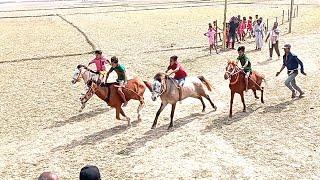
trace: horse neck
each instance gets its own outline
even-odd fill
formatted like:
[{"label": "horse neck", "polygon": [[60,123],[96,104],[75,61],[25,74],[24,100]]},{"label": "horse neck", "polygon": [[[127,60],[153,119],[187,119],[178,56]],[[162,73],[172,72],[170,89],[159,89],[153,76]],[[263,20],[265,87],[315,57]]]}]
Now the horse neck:
[{"label": "horse neck", "polygon": [[170,94],[177,92],[178,94],[178,91],[177,84],[175,84],[174,79],[171,79],[169,78],[165,80],[165,85],[166,91],[162,94],[165,95],[172,95]]},{"label": "horse neck", "polygon": [[[230,77],[230,84],[232,85],[236,85],[243,84],[242,81],[244,78],[244,73],[240,71],[241,72],[239,72],[235,74]],[[239,71],[239,68],[235,67],[235,72]]]},{"label": "horse neck", "polygon": [[86,83],[91,79],[90,72],[86,70],[82,69],[84,70],[80,70],[82,71],[81,74],[84,81]]}]

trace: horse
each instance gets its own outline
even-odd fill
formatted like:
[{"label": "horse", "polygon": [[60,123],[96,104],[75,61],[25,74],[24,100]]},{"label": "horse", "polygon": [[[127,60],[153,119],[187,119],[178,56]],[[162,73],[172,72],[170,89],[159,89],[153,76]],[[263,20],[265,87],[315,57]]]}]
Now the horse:
[{"label": "horse", "polygon": [[[110,106],[116,108],[116,119],[120,120],[120,114],[125,117],[128,122],[128,126],[131,126],[130,118],[126,116],[122,108],[123,101],[121,97],[119,96],[118,91],[118,83],[107,83],[99,85],[96,82],[98,81],[94,77],[95,72],[89,69],[83,65],[78,65],[73,76],[72,84],[78,82],[80,78],[83,78],[90,88],[85,95],[81,97],[81,103],[84,104],[95,94],[102,100],[106,102]],[[147,87],[151,92],[151,84],[138,78],[134,78],[129,80],[128,81],[124,88],[123,86],[123,91],[125,95],[127,101],[132,100],[130,99],[138,100],[140,103],[137,110],[138,116],[138,122],[141,122],[141,116],[140,112],[145,104],[143,95]]]},{"label": "horse", "polygon": [[[232,109],[233,101],[235,93],[236,93],[240,94],[242,103],[243,103],[243,112],[246,112],[246,107],[244,99],[244,92],[246,88],[245,81],[245,73],[242,69],[238,67],[236,62],[232,61],[228,61],[226,69],[224,76],[225,80],[230,79],[229,87],[231,91],[230,109],[229,116],[231,119],[232,115]],[[249,78],[248,83],[248,89],[252,90],[256,99],[260,99],[259,98],[256,93],[256,89],[261,91],[261,102],[264,103],[263,95],[264,89],[264,87],[262,87],[262,81],[266,81],[265,80],[264,76],[259,74],[255,71],[253,71]]]},{"label": "horse", "polygon": [[[179,92],[177,84],[175,80],[164,73],[158,73],[154,76],[154,80],[152,84],[152,95],[151,97],[154,102],[160,95],[161,101],[161,105],[157,112],[151,130],[156,128],[158,118],[160,114],[167,105],[168,104],[172,105],[170,118],[170,123],[168,129],[173,128],[173,120],[176,104],[179,99]],[[210,83],[202,76],[196,77],[187,77],[184,84],[182,88],[182,95],[181,100],[182,100],[188,97],[198,98],[201,102],[203,107],[202,112],[204,112],[206,107],[202,97],[203,97],[209,101],[214,110],[218,109],[211,100],[209,96],[204,89],[203,84],[206,86],[209,91],[211,91],[212,87]]]}]

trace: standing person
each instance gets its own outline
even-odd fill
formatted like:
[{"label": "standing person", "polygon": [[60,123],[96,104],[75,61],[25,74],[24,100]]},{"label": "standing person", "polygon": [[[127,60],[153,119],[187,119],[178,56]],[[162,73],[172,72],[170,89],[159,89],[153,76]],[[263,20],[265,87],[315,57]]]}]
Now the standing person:
[{"label": "standing person", "polygon": [[262,27],[262,29],[264,34],[266,34],[267,30],[267,28],[265,22],[264,22],[262,17],[261,17],[258,19],[262,22],[260,23]]},{"label": "standing person", "polygon": [[249,38],[251,38],[253,33],[253,29],[252,18],[250,15],[249,18],[247,22],[247,33],[249,34]]},{"label": "standing person", "polygon": [[240,27],[241,16],[239,14],[236,19],[235,17],[235,22],[237,26],[236,35],[237,42],[240,43],[239,26]]},{"label": "standing person", "polygon": [[231,44],[231,49],[235,49],[234,46],[237,34],[236,32],[238,27],[238,24],[236,23],[237,19],[236,21],[237,18],[236,17],[232,17],[229,23],[229,40],[232,41]]},{"label": "standing person", "polygon": [[230,28],[229,23],[226,23],[226,28],[224,34],[225,32],[226,42],[226,48],[229,48],[230,46],[230,38],[229,36],[230,32],[229,34]]},{"label": "standing person", "polygon": [[256,23],[257,25],[257,19],[258,21],[259,17],[258,15],[255,15],[255,19],[253,23],[253,25],[254,27]]},{"label": "standing person", "polygon": [[303,97],[304,93],[296,84],[296,83],[295,79],[298,74],[298,67],[300,64],[301,70],[301,74],[306,75],[305,71],[304,73],[304,68],[303,64],[298,58],[298,57],[290,52],[291,46],[290,44],[286,44],[283,48],[285,52],[285,53],[283,56],[283,64],[279,72],[275,73],[277,77],[286,66],[287,69],[288,77],[286,81],[285,80],[285,85],[291,90],[292,94],[291,98],[295,98],[296,96],[296,91],[300,92],[299,93],[299,98]]},{"label": "standing person", "polygon": [[185,79],[188,75],[185,69],[178,61],[178,57],[177,56],[174,56],[170,57],[170,63],[165,73],[168,73],[169,70],[173,70],[167,75],[170,76],[171,74],[175,74],[174,78],[176,81],[178,85],[179,95],[179,101],[181,101],[182,93],[182,87],[185,81]]},{"label": "standing person", "polygon": [[242,67],[245,74],[245,82],[246,90],[245,90],[247,93],[248,89],[248,79],[252,72],[251,65],[251,63],[247,56],[245,54],[245,48],[244,46],[240,46],[238,49],[238,53],[239,55],[237,59],[237,63],[240,62],[241,66]]},{"label": "standing person", "polygon": [[92,165],[88,165],[82,168],[81,169],[79,175],[79,180],[101,180],[101,177],[100,172],[98,168],[98,167]]},{"label": "standing person", "polygon": [[256,50],[261,50],[261,49],[263,45],[263,36],[264,36],[263,32],[263,28],[261,24],[261,20],[259,19],[258,18],[257,22],[254,27],[255,40],[256,44]]},{"label": "standing person", "polygon": [[60,178],[55,173],[51,172],[43,172],[38,178],[38,180],[59,180]]},{"label": "standing person", "polygon": [[109,76],[109,74],[113,71],[115,71],[117,73],[118,77],[116,80],[116,81],[119,85],[118,89],[118,93],[122,99],[124,103],[123,102],[123,106],[124,108],[127,104],[127,101],[125,97],[125,95],[122,90],[125,85],[127,84],[127,80],[126,69],[124,65],[120,64],[119,63],[118,58],[115,56],[114,55],[111,59],[111,66],[112,66],[109,71],[108,70],[106,77],[106,81],[105,81],[106,83]]},{"label": "standing person", "polygon": [[213,49],[213,46],[217,54],[218,54],[216,43],[216,30],[214,29],[213,28],[210,22],[209,25],[208,32],[204,33],[204,35],[208,37],[209,43],[209,50],[211,55],[211,49]]},{"label": "standing person", "polygon": [[219,40],[222,41],[221,37],[222,29],[217,26],[217,21],[213,21],[213,28],[216,32],[219,37]]},{"label": "standing person", "polygon": [[267,42],[267,41],[270,36],[269,45],[269,56],[270,54],[269,60],[272,60],[273,50],[274,48],[278,56],[278,59],[280,59],[280,54],[278,44],[280,43],[278,43],[280,31],[278,28],[278,23],[276,22],[274,22],[274,26],[273,26],[272,30],[270,30],[266,38],[265,42]]},{"label": "standing person", "polygon": [[100,83],[105,82],[106,74],[106,69],[105,65],[108,64],[110,65],[110,61],[106,59],[106,58],[102,56],[102,52],[101,50],[97,50],[95,51],[95,55],[96,57],[94,59],[89,62],[89,65],[94,63],[95,64],[97,69],[96,70],[98,74],[99,72],[98,83]]}]

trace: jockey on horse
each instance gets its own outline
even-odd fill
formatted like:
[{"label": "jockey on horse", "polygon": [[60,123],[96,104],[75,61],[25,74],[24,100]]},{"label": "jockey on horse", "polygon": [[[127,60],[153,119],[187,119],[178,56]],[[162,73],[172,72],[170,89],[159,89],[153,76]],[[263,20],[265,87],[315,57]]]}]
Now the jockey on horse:
[{"label": "jockey on horse", "polygon": [[107,73],[105,82],[107,82],[109,75],[112,71],[115,71],[117,73],[118,77],[116,80],[119,85],[118,88],[118,93],[121,97],[123,101],[123,106],[124,108],[127,104],[127,101],[125,95],[122,90],[122,89],[127,83],[126,69],[124,65],[118,63],[118,58],[115,56],[114,55],[111,59],[111,66],[112,66],[108,72]]},{"label": "jockey on horse", "polygon": [[244,46],[240,46],[237,51],[239,55],[237,59],[237,64],[240,60],[241,67],[242,65],[243,70],[245,73],[245,82],[246,88],[245,90],[247,93],[248,89],[248,79],[250,76],[252,72],[251,65],[251,63],[247,56],[243,53],[245,53],[245,48]]},{"label": "jockey on horse", "polygon": [[106,69],[105,64],[109,64],[110,66],[110,64],[109,60],[108,60],[102,56],[102,51],[100,50],[96,50],[95,53],[96,57],[90,62],[89,61],[89,65],[94,63],[95,64],[97,69],[96,70],[98,74],[99,72],[98,80],[97,80],[100,85],[101,82],[105,82],[106,76]]},{"label": "jockey on horse", "polygon": [[182,87],[185,82],[185,78],[188,76],[186,71],[182,65],[178,62],[178,58],[177,56],[173,56],[171,57],[170,58],[170,64],[165,72],[167,73],[169,70],[173,70],[167,75],[169,76],[174,73],[175,74],[174,78],[176,81],[178,85],[179,95],[179,101],[181,101],[182,93]]}]

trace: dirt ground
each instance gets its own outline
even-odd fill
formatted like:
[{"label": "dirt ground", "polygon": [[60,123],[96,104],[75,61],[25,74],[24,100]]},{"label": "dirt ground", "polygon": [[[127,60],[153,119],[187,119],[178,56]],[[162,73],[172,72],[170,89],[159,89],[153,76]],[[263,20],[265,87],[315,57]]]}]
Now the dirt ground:
[{"label": "dirt ground", "polygon": [[[320,86],[318,73],[320,69],[319,53],[320,33],[318,26],[320,14],[318,1],[299,1],[299,16],[293,20],[293,33],[287,34],[288,22],[281,26],[280,46],[286,43],[292,44],[292,51],[298,55],[304,63],[307,76],[298,75],[297,82],[307,94],[304,98],[292,100],[290,92],[284,85],[286,77],[285,71],[278,77],[274,77],[282,64],[281,60],[268,61],[268,48],[267,43],[261,52],[253,51],[255,45],[251,40],[235,46],[245,45],[254,69],[266,75],[265,105],[254,99],[250,91],[245,96],[248,111],[243,113],[239,95],[235,97],[233,119],[228,119],[230,92],[227,81],[223,77],[227,60],[237,58],[237,51],[229,51],[214,55],[208,55],[207,40],[203,34],[207,29],[207,23],[215,19],[222,22],[223,12],[223,5],[219,2],[200,1],[157,4],[138,2],[134,5],[121,5],[120,1],[102,7],[90,8],[77,8],[44,10],[55,6],[40,6],[38,11],[12,11],[12,7],[6,7],[8,11],[0,10],[0,17],[14,16],[16,18],[0,18],[0,117],[1,121],[0,132],[0,179],[35,179],[42,172],[48,170],[56,172],[63,179],[77,179],[80,169],[87,164],[94,164],[100,168],[102,179],[271,179],[320,179],[320,113]],[[210,94],[218,108],[215,112],[208,104],[206,113],[201,113],[201,104],[199,100],[188,99],[177,105],[173,130],[167,131],[170,113],[169,105],[159,117],[157,130],[150,130],[156,112],[160,105],[160,100],[151,101],[150,92],[145,93],[146,105],[143,111],[143,119],[141,123],[136,122],[136,109],[139,103],[131,100],[124,110],[134,120],[132,128],[126,128],[126,122],[115,120],[115,111],[96,97],[90,100],[82,113],[78,112],[80,105],[78,98],[83,86],[83,82],[72,87],[71,78],[73,71],[78,64],[85,64],[94,56],[86,53],[93,50],[81,33],[60,18],[52,14],[60,14],[82,30],[98,48],[102,49],[108,56],[116,55],[127,68],[130,77],[137,76],[150,82],[157,72],[165,70],[170,56],[178,55],[191,76],[204,75],[213,84],[214,89]],[[228,17],[239,14],[246,16],[258,14],[266,19],[281,14],[283,9],[287,10],[289,6],[286,1],[261,1],[254,3],[245,4],[233,3],[229,5]],[[56,7],[66,7],[63,3]],[[38,16],[36,17],[17,17],[19,16]],[[109,81],[114,80],[114,74]],[[34,8],[21,6],[26,9]]]}]

